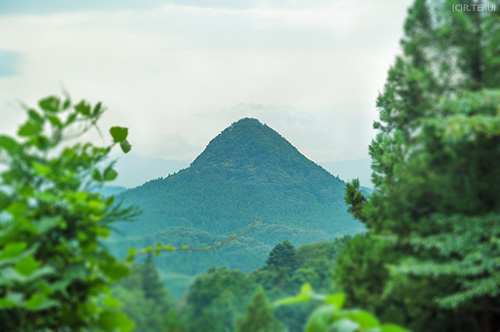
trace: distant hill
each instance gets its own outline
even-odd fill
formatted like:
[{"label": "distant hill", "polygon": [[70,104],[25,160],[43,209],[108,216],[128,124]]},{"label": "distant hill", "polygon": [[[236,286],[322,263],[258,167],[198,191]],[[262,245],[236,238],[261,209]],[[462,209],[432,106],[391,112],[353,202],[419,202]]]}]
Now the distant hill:
[{"label": "distant hill", "polygon": [[123,254],[129,246],[141,247],[159,242],[175,245],[206,246],[215,244],[227,238],[232,233],[240,233],[256,220],[261,224],[250,233],[219,249],[203,253],[178,253],[161,255],[159,265],[171,273],[196,274],[213,265],[225,265],[229,267],[249,271],[262,266],[269,251],[277,243],[289,238],[296,245],[318,241],[332,240],[341,235],[358,233],[365,229],[347,213],[344,201],[344,182],[302,155],[298,150],[274,130],[255,119],[246,118],[234,123],[215,137],[189,167],[167,177],[153,180],[119,195],[125,202],[138,205],[145,210],[138,222],[119,224],[121,234],[115,235],[110,243],[115,251]]}]

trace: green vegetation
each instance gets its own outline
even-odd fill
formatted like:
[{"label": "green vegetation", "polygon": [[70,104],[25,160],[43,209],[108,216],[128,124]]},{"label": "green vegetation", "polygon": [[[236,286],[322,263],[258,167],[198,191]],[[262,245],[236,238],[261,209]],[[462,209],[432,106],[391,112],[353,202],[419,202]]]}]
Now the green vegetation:
[{"label": "green vegetation", "polygon": [[[432,2],[416,0],[406,21],[402,56],[397,58],[377,103],[381,117],[373,126],[379,131],[369,148],[372,159],[374,192],[365,191],[356,179],[346,185],[304,157],[275,131],[253,119],[239,120],[216,137],[190,167],[167,178],[154,180],[119,195],[126,202],[138,203],[146,212],[137,224],[127,223],[137,215],[135,208],[124,208],[110,195],[123,189],[102,187],[118,175],[105,158],[116,144],[126,153],[131,149],[126,128],[111,127],[112,144],[101,148],[89,143],[69,143],[96,126],[104,110],[101,103],[92,106],[84,100],[74,106],[69,98],[50,97],[40,100],[38,109],[27,108],[28,120],[20,126],[16,138],[0,134],[0,159],[8,164],[0,179],[0,331],[132,331],[215,331],[400,332],[406,327],[414,331],[471,331],[492,332],[500,329],[500,56],[500,11],[451,11],[453,1]],[[249,233],[226,244],[231,232],[240,233],[256,220],[262,223]],[[131,268],[113,256],[107,247],[120,257],[138,258]],[[175,250],[185,246],[201,248],[199,252]],[[175,281],[178,286],[172,294],[165,289],[165,280],[170,289]],[[110,236],[113,226],[123,233]],[[150,247],[139,252],[128,247]],[[164,249],[172,252],[153,257]]]},{"label": "green vegetation", "polygon": [[[153,180],[120,195],[124,202],[138,205],[144,211],[137,222],[118,224],[119,233],[107,241],[114,255],[123,257],[129,247],[140,247],[155,246],[158,242],[180,247],[187,245],[194,247],[214,246],[228,238],[231,233],[240,233],[255,221],[260,222],[258,226],[245,236],[219,249],[201,254],[184,252],[173,255],[161,255],[156,261],[163,274],[194,276],[213,266],[225,266],[248,273],[261,267],[265,262],[266,257],[275,244],[287,239],[296,244],[333,240],[342,235],[359,233],[365,229],[347,213],[343,195],[344,183],[308,159],[274,130],[254,119],[246,118],[232,124],[211,141],[206,148],[189,167],[164,179]],[[178,297],[186,290],[186,284],[168,284],[170,291]]]},{"label": "green vegetation", "polygon": [[432,5],[425,1],[415,1],[405,25],[405,37],[402,42],[404,55],[398,58],[389,73],[384,91],[379,97],[380,121],[374,124],[380,132],[370,146],[375,191],[369,200],[360,195],[357,181],[346,187],[346,199],[352,213],[366,224],[370,232],[351,241],[340,258],[335,273],[337,282],[347,294],[351,304],[371,309],[390,321],[402,324],[416,331],[495,331],[499,329],[500,285],[500,250],[498,221],[500,217],[500,114],[500,52],[500,12],[451,12],[452,0]]},{"label": "green vegetation", "polygon": [[124,153],[130,150],[126,128],[114,127],[109,131],[115,142],[105,147],[96,147],[90,143],[63,144],[69,139],[79,136],[93,128],[105,109],[100,102],[93,106],[83,100],[74,106],[68,96],[64,99],[51,96],[39,101],[39,109],[27,108],[28,118],[20,127],[16,138],[5,135],[0,135],[0,157],[9,164],[7,170],[1,173],[0,190],[0,211],[2,219],[0,226],[0,313],[1,329],[7,331],[27,331],[99,329],[105,331],[130,331],[135,324],[119,310],[120,303],[111,295],[110,284],[128,274],[129,268],[106,251],[100,241],[110,235],[112,222],[129,219],[135,215],[134,209],[113,206],[113,197],[106,199],[98,193],[91,193],[85,189],[115,179],[117,175],[111,164],[102,168],[98,167],[114,145],[120,145]]}]

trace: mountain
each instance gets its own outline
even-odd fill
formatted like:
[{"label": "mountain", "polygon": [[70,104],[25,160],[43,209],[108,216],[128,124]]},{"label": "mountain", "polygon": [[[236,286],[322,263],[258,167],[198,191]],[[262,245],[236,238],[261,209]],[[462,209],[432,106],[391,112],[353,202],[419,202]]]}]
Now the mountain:
[{"label": "mountain", "polygon": [[167,177],[153,180],[125,192],[118,196],[126,204],[138,204],[144,211],[137,222],[118,225],[121,234],[115,234],[110,243],[115,252],[124,254],[129,246],[141,247],[159,242],[177,246],[185,245],[202,247],[211,246],[228,238],[230,234],[242,232],[251,224],[257,220],[260,224],[248,234],[219,249],[202,253],[178,253],[161,255],[159,264],[166,272],[191,274],[198,273],[213,265],[222,265],[248,271],[262,266],[270,249],[279,242],[288,239],[296,245],[312,242],[330,240],[345,234],[354,234],[364,230],[362,225],[348,214],[344,201],[344,182],[307,158],[277,132],[255,119],[245,118],[234,123],[215,137],[189,167]]}]

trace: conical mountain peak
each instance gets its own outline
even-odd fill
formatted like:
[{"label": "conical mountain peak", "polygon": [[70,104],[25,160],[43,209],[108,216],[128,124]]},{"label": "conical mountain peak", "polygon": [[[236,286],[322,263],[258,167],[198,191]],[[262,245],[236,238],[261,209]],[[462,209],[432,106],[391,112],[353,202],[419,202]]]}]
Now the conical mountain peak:
[{"label": "conical mountain peak", "polygon": [[245,168],[251,168],[268,165],[279,165],[282,167],[292,167],[298,163],[311,162],[285,139],[273,129],[253,118],[244,118],[232,124],[224,130],[216,137],[210,141],[206,148],[196,159],[190,166],[195,169],[218,166]]}]

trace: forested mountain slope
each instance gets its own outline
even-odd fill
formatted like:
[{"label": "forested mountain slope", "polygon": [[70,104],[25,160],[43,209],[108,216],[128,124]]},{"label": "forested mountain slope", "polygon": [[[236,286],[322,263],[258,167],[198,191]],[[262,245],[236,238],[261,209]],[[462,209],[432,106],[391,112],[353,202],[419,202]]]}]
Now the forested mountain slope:
[{"label": "forested mountain slope", "polygon": [[127,204],[138,204],[144,211],[137,222],[120,224],[120,233],[113,238],[113,247],[123,254],[128,246],[154,245],[158,241],[174,245],[206,246],[216,244],[234,233],[243,231],[256,220],[260,224],[250,233],[220,250],[205,253],[198,257],[195,272],[184,259],[190,255],[163,255],[162,260],[183,260],[183,268],[172,262],[159,263],[170,270],[192,273],[203,270],[212,265],[223,265],[248,271],[262,265],[266,253],[278,242],[289,239],[297,244],[319,241],[331,240],[341,235],[358,233],[363,230],[360,222],[354,221],[347,212],[343,197],[345,183],[308,159],[274,130],[255,119],[246,118],[232,124],[211,141],[203,152],[185,169],[168,177],[150,181],[141,186],[127,191],[119,196]]}]

